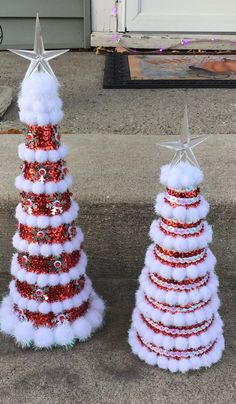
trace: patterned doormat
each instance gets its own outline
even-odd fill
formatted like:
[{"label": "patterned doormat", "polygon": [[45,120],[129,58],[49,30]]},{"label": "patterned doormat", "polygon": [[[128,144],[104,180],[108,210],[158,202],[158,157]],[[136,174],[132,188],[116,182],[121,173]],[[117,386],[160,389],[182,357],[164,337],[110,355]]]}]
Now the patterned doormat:
[{"label": "patterned doormat", "polygon": [[137,55],[133,54],[129,55],[112,53],[106,55],[104,75],[103,88],[199,88],[227,88],[236,87],[236,54],[169,54],[139,54]]}]

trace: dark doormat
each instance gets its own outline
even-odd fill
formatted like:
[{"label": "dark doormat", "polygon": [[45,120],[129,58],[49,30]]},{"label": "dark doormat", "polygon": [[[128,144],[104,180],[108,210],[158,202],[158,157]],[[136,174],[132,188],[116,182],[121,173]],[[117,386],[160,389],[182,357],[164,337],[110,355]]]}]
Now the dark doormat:
[{"label": "dark doormat", "polygon": [[103,88],[109,89],[114,88],[229,88],[236,87],[236,54],[167,54],[117,54],[114,53],[106,55],[104,75]]}]

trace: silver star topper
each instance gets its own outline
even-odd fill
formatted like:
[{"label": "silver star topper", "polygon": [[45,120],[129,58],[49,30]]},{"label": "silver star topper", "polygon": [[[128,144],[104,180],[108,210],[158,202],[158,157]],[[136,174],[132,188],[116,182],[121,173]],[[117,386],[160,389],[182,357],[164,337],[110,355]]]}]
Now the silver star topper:
[{"label": "silver star topper", "polygon": [[192,149],[207,139],[209,135],[202,135],[191,139],[190,136],[187,106],[185,108],[181,131],[180,140],[163,142],[158,145],[165,147],[169,149],[175,150],[175,154],[170,164],[173,167],[183,160],[188,161],[194,166],[199,167],[198,162],[194,154]]},{"label": "silver star topper", "polygon": [[70,50],[69,49],[61,50],[55,50],[45,51],[43,41],[38,13],[37,13],[35,26],[35,30],[34,47],[33,51],[9,49],[12,52],[30,61],[30,64],[24,78],[24,80],[30,77],[34,72],[39,71],[44,71],[53,77],[56,77],[51,67],[48,62],[48,61],[53,59],[58,56]]}]

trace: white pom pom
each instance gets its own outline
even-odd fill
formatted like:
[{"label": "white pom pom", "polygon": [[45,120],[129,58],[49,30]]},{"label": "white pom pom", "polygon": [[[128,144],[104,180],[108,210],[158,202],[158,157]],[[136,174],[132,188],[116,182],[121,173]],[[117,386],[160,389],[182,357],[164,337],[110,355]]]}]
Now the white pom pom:
[{"label": "white pom pom", "polygon": [[49,275],[45,274],[39,274],[38,276],[37,283],[39,287],[44,287],[48,285],[49,279]]},{"label": "white pom pom", "polygon": [[6,334],[13,334],[14,330],[17,325],[18,321],[16,316],[11,314],[7,314],[5,317],[2,312],[1,315],[1,331]]},{"label": "white pom pom", "polygon": [[175,218],[181,222],[184,222],[186,217],[186,209],[183,207],[177,207],[176,209],[175,207],[174,214]]},{"label": "white pom pom", "polygon": [[191,363],[190,364],[190,360],[185,359],[181,359],[180,361],[179,359],[179,368],[180,372],[184,373],[188,371],[189,371]]},{"label": "white pom pom", "polygon": [[20,343],[22,346],[26,346],[30,344],[33,338],[34,331],[34,327],[33,326],[30,322],[26,321],[24,321],[17,325],[17,326],[15,330],[15,337],[18,343]]},{"label": "white pom pom", "polygon": [[89,338],[91,334],[92,330],[92,328],[89,322],[89,321],[82,317],[80,318],[78,318],[73,324],[73,329],[76,336],[78,338],[82,341],[83,341]]},{"label": "white pom pom", "polygon": [[28,272],[26,275],[25,280],[26,278],[26,282],[32,285],[32,284],[36,283],[37,279],[37,275],[36,274],[32,272]]},{"label": "white pom pom", "polygon": [[62,324],[62,325],[57,326],[54,331],[55,344],[63,346],[71,345],[74,341],[75,336],[71,326]]},{"label": "white pom pom", "polygon": [[51,246],[47,244],[43,244],[40,248],[40,253],[45,257],[46,257],[50,256],[52,251]]},{"label": "white pom pom", "polygon": [[45,188],[44,184],[39,182],[35,182],[34,184],[33,182],[32,188],[32,192],[38,195],[42,193],[44,193]]},{"label": "white pom pom", "polygon": [[45,327],[41,327],[37,329],[34,335],[34,345],[39,348],[48,348],[54,345],[54,338],[53,331],[50,329]]},{"label": "white pom pom", "polygon": [[43,150],[36,150],[35,155],[36,161],[40,163],[42,163],[46,161],[47,161],[47,153],[48,155],[47,151]]},{"label": "white pom pom", "polygon": [[39,244],[34,243],[30,243],[28,247],[29,254],[32,255],[39,255],[40,248]]},{"label": "white pom pom", "polygon": [[50,218],[46,216],[38,216],[37,221],[37,226],[41,228],[45,228],[49,226],[50,222]]}]

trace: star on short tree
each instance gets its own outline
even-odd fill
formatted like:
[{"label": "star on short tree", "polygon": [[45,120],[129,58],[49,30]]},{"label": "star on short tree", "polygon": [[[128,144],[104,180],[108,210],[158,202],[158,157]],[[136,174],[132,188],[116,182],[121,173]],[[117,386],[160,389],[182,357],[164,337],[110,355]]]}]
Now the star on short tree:
[{"label": "star on short tree", "polygon": [[170,164],[172,167],[176,165],[181,161],[189,161],[193,166],[200,167],[192,149],[207,139],[209,135],[202,135],[191,139],[190,134],[189,128],[188,117],[187,107],[185,107],[184,116],[183,120],[182,125],[180,140],[170,141],[160,143],[160,146],[170,149],[175,151],[175,154]]},{"label": "star on short tree", "polygon": [[30,61],[30,64],[24,78],[24,80],[30,77],[34,72],[39,71],[43,71],[47,73],[53,77],[55,77],[54,73],[51,67],[48,62],[56,57],[62,55],[70,49],[60,50],[55,50],[45,51],[44,46],[39,18],[38,14],[37,14],[35,26],[35,30],[34,47],[33,51],[25,50],[20,50],[10,49],[8,50]]}]

